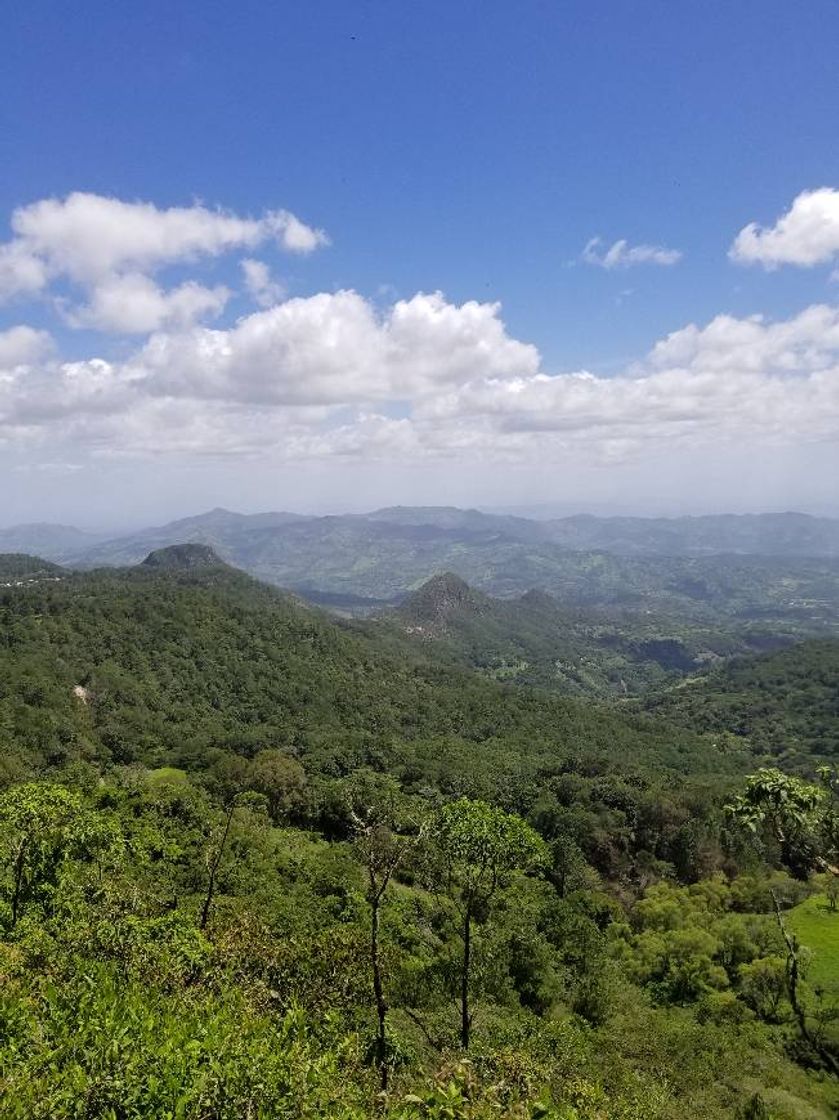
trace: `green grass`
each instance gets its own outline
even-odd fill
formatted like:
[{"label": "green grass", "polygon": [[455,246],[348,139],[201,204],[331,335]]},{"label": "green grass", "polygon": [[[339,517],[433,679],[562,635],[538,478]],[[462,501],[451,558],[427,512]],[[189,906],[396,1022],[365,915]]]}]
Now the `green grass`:
[{"label": "green grass", "polygon": [[802,945],[810,949],[813,955],[807,974],[807,980],[814,986],[819,986],[834,994],[839,995],[839,911],[830,911],[825,894],[820,894],[811,897],[790,911],[787,917],[787,923],[791,931],[795,933]]},{"label": "green grass", "polygon": [[148,771],[148,781],[154,785],[162,783],[186,784],[188,781],[188,776],[186,771],[177,767],[165,766]]}]

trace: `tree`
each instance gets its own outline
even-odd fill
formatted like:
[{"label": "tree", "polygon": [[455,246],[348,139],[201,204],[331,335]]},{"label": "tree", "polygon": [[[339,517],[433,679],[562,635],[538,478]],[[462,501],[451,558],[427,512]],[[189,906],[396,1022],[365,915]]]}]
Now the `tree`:
[{"label": "tree", "polygon": [[233,822],[235,813],[238,808],[245,808],[255,803],[264,811],[264,799],[262,795],[251,792],[231,792],[224,810],[224,817],[217,844],[209,846],[206,857],[208,876],[207,886],[198,926],[202,931],[206,929],[217,885],[217,878]]},{"label": "tree", "polygon": [[835,865],[839,852],[839,818],[836,807],[836,797],[839,778],[831,768],[822,766],[819,770],[820,784],[816,785],[786,774],[774,768],[762,768],[748,778],[743,792],[726,808],[730,819],[748,831],[757,847],[762,851],[767,837],[777,845],[781,860],[795,874],[804,879],[813,870],[827,871],[839,877],[839,869]]},{"label": "tree", "polygon": [[839,877],[831,876],[827,882],[825,891],[829,908],[831,912],[836,912],[839,905]]},{"label": "tree", "polygon": [[443,806],[438,812],[433,827],[433,836],[443,861],[449,886],[461,906],[463,950],[460,974],[460,1038],[463,1049],[469,1049],[472,1018],[470,1007],[470,986],[472,963],[472,924],[478,912],[486,918],[494,894],[513,871],[529,869],[544,862],[546,855],[545,843],[521,818],[483,802],[463,798]]},{"label": "tree", "polygon": [[787,988],[786,973],[787,961],[779,955],[760,958],[740,966],[739,972],[740,988],[743,999],[760,1017],[769,1022],[778,1022],[781,1003]]},{"label": "tree", "polygon": [[[839,877],[839,869],[835,865],[839,849],[839,815],[836,808],[839,775],[831,767],[821,767],[818,772],[821,784],[817,786],[772,768],[761,769],[748,778],[744,792],[727,807],[729,818],[747,830],[760,851],[767,834],[777,843],[783,862],[802,878],[817,868]],[[787,993],[801,1036],[833,1074],[839,1076],[839,1061],[808,1023],[806,1008],[801,997],[802,960],[801,947],[796,936],[787,929],[777,894],[771,891],[778,926],[787,949],[786,966]]]},{"label": "tree", "polygon": [[0,835],[11,877],[10,897],[11,927],[15,926],[25,907],[37,898],[47,904],[59,881],[62,871],[73,860],[89,860],[120,843],[120,834],[114,818],[105,818],[86,807],[80,795],[63,787],[45,783],[27,783],[10,788],[0,796]]},{"label": "tree", "polygon": [[286,817],[301,805],[306,781],[304,768],[298,761],[281,750],[275,749],[268,749],[260,752],[255,756],[251,764],[248,782],[249,787],[265,796],[271,816],[276,820]]},{"label": "tree", "polygon": [[550,844],[550,866],[548,877],[555,887],[558,894],[561,898],[574,891],[593,886],[597,881],[597,875],[588,865],[578,844],[568,833],[562,832]]},{"label": "tree", "polygon": [[367,884],[365,895],[370,911],[370,964],[377,1020],[376,1057],[382,1090],[388,1088],[388,1050],[387,1019],[388,1007],[384,992],[380,947],[380,918],[382,904],[394,873],[422,836],[422,827],[414,824],[412,834],[406,835],[398,831],[404,824],[402,799],[398,784],[391,777],[363,769],[355,773],[346,784],[345,791],[349,813],[355,835],[355,850],[366,872]]}]

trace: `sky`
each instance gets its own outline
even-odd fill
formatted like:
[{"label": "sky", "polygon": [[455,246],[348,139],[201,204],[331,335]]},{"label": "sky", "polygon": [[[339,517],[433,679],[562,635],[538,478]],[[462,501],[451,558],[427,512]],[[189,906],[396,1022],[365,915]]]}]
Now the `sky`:
[{"label": "sky", "polygon": [[110,528],[157,522],[215,507],[326,512],[423,503],[669,514],[794,508],[839,515],[839,67],[839,6],[834,0],[640,1],[358,0],[218,3],[6,0],[0,20],[0,525],[43,520]]}]

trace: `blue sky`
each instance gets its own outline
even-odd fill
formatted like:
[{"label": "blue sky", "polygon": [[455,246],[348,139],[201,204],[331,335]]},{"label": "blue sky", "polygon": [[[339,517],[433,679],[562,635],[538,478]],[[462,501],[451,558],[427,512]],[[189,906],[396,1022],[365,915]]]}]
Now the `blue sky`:
[{"label": "blue sky", "polygon": [[[591,373],[602,382],[645,362],[657,341],[694,323],[702,330],[719,315],[789,322],[811,306],[836,304],[832,242],[804,265],[788,245],[771,259],[765,246],[745,264],[728,259],[735,237],[751,222],[771,228],[803,192],[839,187],[838,6],[834,3],[497,3],[161,3],[5,4],[0,21],[5,63],[0,71],[0,236],[11,243],[14,211],[77,193],[167,209],[201,206],[247,219],[286,209],[330,244],[291,253],[262,235],[230,250],[173,255],[141,268],[121,258],[108,276],[144,274],[164,293],[188,282],[228,291],[220,308],[129,332],[78,308],[93,306],[95,287],[53,262],[48,286],[11,294],[0,308],[0,333],[24,326],[50,335],[49,350],[22,354],[14,336],[15,378],[0,435],[0,461],[15,474],[14,494],[0,500],[0,523],[32,516],[123,517],[127,485],[138,518],[179,513],[220,501],[242,508],[310,503],[319,508],[386,501],[557,502],[628,507],[683,508],[828,504],[839,422],[808,440],[806,417],[785,441],[776,418],[802,409],[800,384],[779,404],[774,381],[780,369],[798,379],[813,372],[807,354],[820,350],[820,420],[832,408],[836,362],[830,317],[797,340],[800,367],[786,354],[765,359],[768,403],[745,431],[720,435],[705,414],[644,430],[627,400],[576,406],[550,384],[524,421],[487,422],[500,411],[477,382]],[[140,385],[135,356],[161,330],[168,335],[167,364],[187,331],[223,331],[279,302],[351,290],[380,317],[420,293],[443,292],[446,308],[500,302],[495,318],[523,350],[481,370],[482,336],[467,367],[420,386],[421,375],[346,359],[346,380],[361,377],[364,390],[306,394],[253,385],[245,395],[197,384],[194,370],[176,385],[143,365],[142,403],[126,403],[125,380]],[[111,404],[67,403],[64,363],[109,362],[118,388]],[[155,441],[155,417],[138,420],[150,397],[189,409],[203,433],[177,447]],[[583,248],[596,236],[601,257],[616,241],[682,254],[676,263],[606,268],[584,261]],[[265,379],[319,379],[312,365],[296,368],[284,335],[263,368]],[[255,304],[242,283],[245,257],[270,270],[274,303]],[[745,444],[747,461],[767,464],[738,495]],[[669,486],[661,486],[661,463],[673,461],[674,440],[680,469]],[[735,346],[726,377],[755,365]],[[724,385],[715,398],[721,415],[737,405]],[[40,393],[36,409],[21,407],[34,376]],[[727,462],[717,482],[707,478],[707,463]],[[109,416],[108,432],[81,413]]]}]

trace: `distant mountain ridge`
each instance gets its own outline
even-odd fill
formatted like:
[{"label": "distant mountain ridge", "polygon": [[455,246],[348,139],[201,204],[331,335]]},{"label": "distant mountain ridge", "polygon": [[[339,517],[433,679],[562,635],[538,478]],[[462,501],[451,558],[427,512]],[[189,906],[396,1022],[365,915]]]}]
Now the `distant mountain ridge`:
[{"label": "distant mountain ridge", "polygon": [[548,592],[567,605],[660,613],[695,621],[727,617],[801,620],[810,634],[839,626],[839,521],[795,513],[690,517],[669,519],[572,517],[545,522],[454,507],[396,507],[349,515],[309,516],[280,511],[248,515],[220,509],[112,539],[78,542],[77,531],[63,527],[29,526],[39,544],[25,543],[27,526],[5,531],[17,540],[7,551],[33,553],[74,568],[136,565],[155,550],[183,544],[202,544],[214,549],[220,559],[262,580],[338,610],[359,613],[397,602],[435,575],[449,571],[479,591],[500,597],[517,597],[531,589]]},{"label": "distant mountain ridge", "polygon": [[548,542],[576,551],[600,550],[623,555],[697,556],[721,554],[821,557],[839,557],[839,520],[795,512],[747,514],[691,515],[653,518],[580,514],[542,520],[454,507],[397,507],[378,510],[366,515],[367,519],[398,525],[423,525],[476,532],[498,532],[515,539]]},{"label": "distant mountain ridge", "polygon": [[578,515],[545,522],[552,540],[569,548],[585,550],[596,549],[627,555],[674,555],[699,556],[721,554],[815,557],[839,557],[839,520],[792,512],[774,514],[710,515],[669,518],[598,517]]},{"label": "distant mountain ridge", "polygon": [[33,555],[56,562],[61,562],[71,556],[78,555],[90,549],[105,539],[105,535],[84,531],[72,526],[39,522],[0,528],[0,553],[7,554],[16,553]]},{"label": "distant mountain ridge", "polygon": [[546,521],[452,507],[393,506],[361,514],[315,516],[277,511],[246,515],[221,508],[136,532],[114,537],[87,532],[71,526],[35,523],[0,529],[0,552],[30,552],[57,561],[71,559],[86,566],[137,562],[151,549],[178,543],[204,543],[235,548],[243,537],[257,537],[293,527],[316,529],[323,535],[340,527],[357,532],[363,525],[374,535],[387,535],[388,528],[420,531],[425,537],[438,533],[504,537],[516,541],[551,544],[575,551],[603,551],[619,555],[698,556],[721,554],[839,558],[839,520],[794,512],[685,516],[670,518],[608,517],[580,514]]}]

